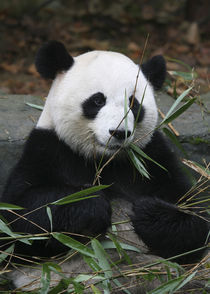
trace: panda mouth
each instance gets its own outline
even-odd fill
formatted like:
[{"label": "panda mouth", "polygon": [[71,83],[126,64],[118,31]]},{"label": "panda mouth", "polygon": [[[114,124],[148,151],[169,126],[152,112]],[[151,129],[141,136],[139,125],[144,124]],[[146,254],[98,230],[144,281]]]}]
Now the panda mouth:
[{"label": "panda mouth", "polygon": [[97,143],[102,147],[105,149],[114,151],[118,151],[117,150],[125,147],[124,144],[113,144],[115,145],[108,143],[105,144],[103,143],[98,140],[97,139]]}]

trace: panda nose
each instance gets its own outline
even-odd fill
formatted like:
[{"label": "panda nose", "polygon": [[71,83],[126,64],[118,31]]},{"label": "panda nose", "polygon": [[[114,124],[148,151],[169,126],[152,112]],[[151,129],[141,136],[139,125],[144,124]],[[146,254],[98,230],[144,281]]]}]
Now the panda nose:
[{"label": "panda nose", "polygon": [[125,139],[127,137],[127,138],[131,135],[131,131],[127,131],[127,136],[126,135],[126,131],[122,130],[117,130],[118,129],[114,130],[109,130],[110,135],[111,135],[116,138],[116,139],[121,140]]}]

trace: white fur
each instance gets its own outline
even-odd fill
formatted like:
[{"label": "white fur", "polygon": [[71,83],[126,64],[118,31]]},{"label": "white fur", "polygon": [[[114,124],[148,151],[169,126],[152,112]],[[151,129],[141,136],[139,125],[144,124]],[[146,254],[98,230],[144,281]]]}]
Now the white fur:
[{"label": "white fur", "polygon": [[[93,51],[74,58],[74,65],[66,72],[58,75],[53,83],[46,102],[44,110],[38,122],[37,127],[42,128],[55,129],[58,135],[73,149],[81,153],[87,157],[92,156],[94,152],[101,154],[105,151],[109,155],[113,153],[113,148],[120,143],[112,136],[111,140],[109,131],[117,128],[120,130],[125,130],[125,121],[122,120],[125,114],[124,106],[126,94],[129,108],[129,97],[133,95],[135,87],[139,67],[127,57],[118,53],[103,51]],[[143,98],[143,105],[145,109],[144,119],[138,125],[133,135],[122,143],[126,145],[131,141],[138,140],[138,144],[143,147],[150,141],[152,134],[157,122],[157,108],[155,103],[153,89],[140,70],[135,96],[138,100],[140,104]],[[82,111],[81,103],[98,91],[103,93],[106,98],[106,105],[100,110],[95,119],[91,120],[84,117]],[[128,130],[132,132],[134,127],[134,116],[130,110],[127,116],[127,122]],[[108,148],[105,147],[108,141]]]}]

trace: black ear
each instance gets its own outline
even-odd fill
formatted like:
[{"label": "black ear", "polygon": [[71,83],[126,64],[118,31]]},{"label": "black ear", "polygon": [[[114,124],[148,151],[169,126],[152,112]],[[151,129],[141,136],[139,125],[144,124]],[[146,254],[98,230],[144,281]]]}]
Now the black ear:
[{"label": "black ear", "polygon": [[74,62],[73,58],[71,57],[66,49],[62,43],[57,41],[50,41],[42,46],[38,51],[35,60],[35,65],[37,69],[37,70],[43,78],[51,79],[55,78],[57,73],[59,72],[68,70],[73,64]]},{"label": "black ear", "polygon": [[141,66],[142,71],[145,76],[149,81],[151,83],[155,90],[159,90],[162,86],[165,80],[166,74],[166,64],[165,60],[162,55],[158,55],[153,57]]}]

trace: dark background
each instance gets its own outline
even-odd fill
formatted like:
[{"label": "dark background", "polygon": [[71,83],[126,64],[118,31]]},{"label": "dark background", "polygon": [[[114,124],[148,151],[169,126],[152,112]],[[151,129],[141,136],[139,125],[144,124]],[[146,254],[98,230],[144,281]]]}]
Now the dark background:
[{"label": "dark background", "polygon": [[[48,90],[49,83],[40,79],[32,63],[36,52],[43,42],[54,39],[64,42],[67,48],[73,56],[93,49],[118,51],[127,55],[137,62],[140,60],[146,38],[149,33],[149,39],[144,57],[144,60],[156,54],[163,54],[167,59],[167,67],[169,71],[189,71],[189,67],[180,63],[184,62],[197,72],[198,76],[196,82],[199,87],[200,93],[210,92],[210,0],[181,0],[177,1],[167,0],[103,0],[92,0],[86,1],[74,0],[0,0],[0,90],[5,93],[20,94],[31,94],[45,96]],[[177,86],[181,91],[183,87],[183,80]],[[175,63],[172,58],[179,59]],[[169,93],[173,90],[168,89]]]}]

